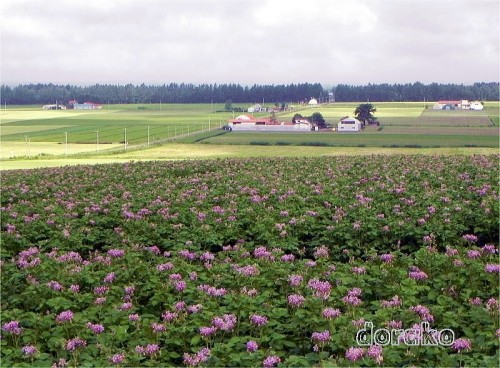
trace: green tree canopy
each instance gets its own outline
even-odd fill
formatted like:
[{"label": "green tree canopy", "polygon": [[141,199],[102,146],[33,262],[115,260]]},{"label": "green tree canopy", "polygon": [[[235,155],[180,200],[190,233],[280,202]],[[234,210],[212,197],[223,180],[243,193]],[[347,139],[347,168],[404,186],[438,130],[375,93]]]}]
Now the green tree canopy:
[{"label": "green tree canopy", "polygon": [[361,104],[356,108],[354,112],[356,119],[357,119],[363,123],[363,125],[376,121],[375,117],[372,113],[376,112],[376,108],[370,103],[364,103],[366,104]]},{"label": "green tree canopy", "polygon": [[307,83],[283,85],[263,85],[243,86],[235,84],[205,84],[197,85],[190,83],[172,83],[157,85],[136,85],[128,84],[124,85],[98,84],[86,86],[43,84],[27,84],[15,86],[0,85],[0,100],[3,105],[22,104],[42,104],[53,103],[57,100],[66,103],[70,100],[89,101],[105,104],[128,103],[216,103],[220,104],[229,99],[234,103],[253,103],[257,101],[280,102],[289,103],[306,102],[310,96],[316,96],[324,101],[330,91],[334,94],[336,102],[369,101],[428,101],[468,99],[472,100],[497,101],[500,83],[496,82],[481,82],[470,85],[456,84],[442,84],[434,83],[427,85],[418,82],[403,84],[373,84],[356,86],[340,84],[329,90],[325,89],[318,83]]},{"label": "green tree canopy", "polygon": [[321,113],[317,112],[314,112],[310,118],[311,122],[312,122],[317,126],[320,128],[326,128],[327,126],[327,124]]},{"label": "green tree canopy", "polygon": [[294,114],[294,115],[292,119],[292,123],[294,123],[295,124],[297,119],[301,119],[304,117],[301,114],[298,113]]}]

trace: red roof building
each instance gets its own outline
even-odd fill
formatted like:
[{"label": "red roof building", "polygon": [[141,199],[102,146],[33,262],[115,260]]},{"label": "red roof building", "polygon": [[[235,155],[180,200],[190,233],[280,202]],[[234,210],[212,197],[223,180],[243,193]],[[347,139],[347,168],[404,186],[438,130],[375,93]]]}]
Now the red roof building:
[{"label": "red roof building", "polygon": [[234,119],[228,121],[228,126],[229,130],[251,130],[256,131],[265,130],[288,131],[307,130],[311,130],[311,125],[308,121],[304,120],[300,121],[295,124],[292,122],[280,122],[276,120],[274,121],[269,118],[257,118],[253,116],[249,115],[240,115]]}]

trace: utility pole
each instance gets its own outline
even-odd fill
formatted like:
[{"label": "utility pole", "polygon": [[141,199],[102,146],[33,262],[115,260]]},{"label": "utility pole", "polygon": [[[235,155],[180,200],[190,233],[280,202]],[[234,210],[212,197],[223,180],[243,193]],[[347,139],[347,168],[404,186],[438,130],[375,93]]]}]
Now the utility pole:
[{"label": "utility pole", "polygon": [[95,131],[96,133],[96,138],[97,152],[99,152],[99,131]]}]

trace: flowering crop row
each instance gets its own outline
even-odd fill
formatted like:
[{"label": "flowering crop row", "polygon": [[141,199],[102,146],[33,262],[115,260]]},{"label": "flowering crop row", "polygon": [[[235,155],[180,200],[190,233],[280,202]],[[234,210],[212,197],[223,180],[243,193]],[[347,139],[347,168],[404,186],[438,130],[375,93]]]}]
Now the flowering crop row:
[{"label": "flowering crop row", "polygon": [[[36,365],[214,366],[337,365],[452,365],[489,366],[498,360],[499,313],[498,284],[498,156],[451,157],[375,156],[368,158],[268,159],[162,163],[149,163],[5,172],[2,179],[2,234],[1,363],[10,366],[25,363]],[[391,344],[372,343],[361,347],[356,338],[369,322],[376,328],[401,331]],[[421,330],[424,323],[436,331],[453,330],[453,342],[424,347]]]}]

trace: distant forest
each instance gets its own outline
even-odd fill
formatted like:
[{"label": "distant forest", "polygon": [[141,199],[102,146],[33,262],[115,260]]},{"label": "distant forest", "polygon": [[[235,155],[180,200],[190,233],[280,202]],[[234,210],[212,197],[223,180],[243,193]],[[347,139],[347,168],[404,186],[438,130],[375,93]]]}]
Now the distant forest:
[{"label": "distant forest", "polygon": [[404,84],[370,84],[361,86],[340,84],[326,90],[320,83],[242,86],[237,84],[197,84],[175,83],[156,85],[122,85],[100,84],[89,86],[57,85],[51,84],[26,84],[13,87],[1,85],[1,104],[20,105],[59,103],[66,104],[70,100],[76,100],[81,103],[87,101],[104,104],[137,103],[223,103],[230,101],[236,103],[288,103],[307,102],[311,97],[323,102],[329,101],[329,96],[338,102],[373,102],[386,101],[391,102],[453,100],[465,99],[482,101],[499,99],[499,82],[477,83],[471,85],[431,83],[427,85],[417,82]]}]

